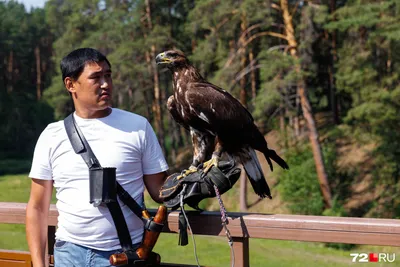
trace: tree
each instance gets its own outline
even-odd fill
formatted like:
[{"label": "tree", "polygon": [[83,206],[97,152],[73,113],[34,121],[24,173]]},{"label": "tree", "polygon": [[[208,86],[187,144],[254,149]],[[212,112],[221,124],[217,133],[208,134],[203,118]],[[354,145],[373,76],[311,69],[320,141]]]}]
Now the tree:
[{"label": "tree", "polygon": [[[0,133],[0,158],[26,158],[31,152],[40,133],[47,124],[53,120],[52,111],[45,102],[39,101],[38,97],[52,75],[51,71],[43,73],[47,66],[51,66],[51,62],[49,57],[42,58],[39,65],[35,56],[35,51],[44,47],[49,47],[49,44],[41,41],[52,36],[44,29],[48,28],[44,20],[44,13],[40,10],[32,10],[30,14],[25,11],[24,5],[11,1],[6,2],[0,2],[0,71],[2,74],[0,77],[0,118],[1,122]],[[44,52],[42,48],[42,55],[50,54],[52,49]],[[40,54],[36,52],[36,56]]]},{"label": "tree", "polygon": [[[193,52],[192,58],[196,65],[201,67],[202,73],[220,87],[225,88],[238,98],[243,106],[250,108],[252,102],[249,96],[253,96],[257,94],[256,83],[257,67],[254,67],[256,61],[255,58],[259,50],[257,45],[258,37],[262,36],[262,30],[268,25],[269,21],[267,14],[268,10],[263,10],[258,7],[266,5],[265,1],[249,0],[241,1],[197,1],[195,7],[189,15],[189,25],[188,29],[194,36],[198,36],[196,46]],[[247,179],[245,175],[241,175],[240,198],[240,205],[242,212],[248,209],[247,199]],[[251,94],[249,94],[248,85],[251,84]],[[208,17],[202,14],[211,14]]]},{"label": "tree", "polygon": [[400,22],[399,16],[400,8],[398,1],[390,0],[388,1],[348,1],[348,4],[338,9],[335,13],[337,20],[327,25],[328,30],[337,30],[343,37],[343,42],[338,51],[338,58],[337,71],[335,76],[340,93],[350,99],[347,114],[344,120],[352,134],[361,144],[372,143],[376,145],[373,155],[374,160],[372,172],[376,182],[385,186],[378,198],[379,216],[394,217],[399,216],[398,204],[398,191],[400,172],[399,166],[400,150],[400,144],[397,132],[400,126],[399,114],[400,102],[399,72]]},{"label": "tree", "polygon": [[295,65],[294,67],[296,72],[299,76],[297,83],[297,91],[301,102],[301,106],[309,131],[309,138],[312,149],[321,190],[327,208],[330,208],[332,204],[332,197],[324,161],[318,133],[309,98],[305,81],[302,77],[302,70],[299,61],[298,50],[298,43],[295,36],[295,30],[293,26],[292,16],[289,11],[288,0],[280,0],[280,6],[285,27],[285,31],[286,39],[290,48],[289,49],[290,54],[295,60]]}]

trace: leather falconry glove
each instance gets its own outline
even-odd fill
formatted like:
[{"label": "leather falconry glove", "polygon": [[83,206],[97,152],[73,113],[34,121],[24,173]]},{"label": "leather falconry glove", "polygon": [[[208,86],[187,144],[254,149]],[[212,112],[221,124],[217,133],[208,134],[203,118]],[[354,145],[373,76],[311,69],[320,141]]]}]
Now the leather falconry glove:
[{"label": "leather falconry glove", "polygon": [[180,207],[180,193],[183,189],[183,185],[186,184],[186,189],[183,198],[183,202],[193,208],[199,210],[198,203],[205,198],[215,197],[216,195],[214,188],[214,184],[218,189],[218,190],[221,195],[233,187],[234,184],[236,183],[240,176],[241,170],[236,164],[234,160],[228,161],[220,161],[217,168],[213,166],[207,173],[203,173],[204,168],[198,167],[198,172],[191,173],[184,177],[180,176],[180,173],[175,173],[169,176],[160,190],[160,197],[163,197],[165,206],[174,210]]}]

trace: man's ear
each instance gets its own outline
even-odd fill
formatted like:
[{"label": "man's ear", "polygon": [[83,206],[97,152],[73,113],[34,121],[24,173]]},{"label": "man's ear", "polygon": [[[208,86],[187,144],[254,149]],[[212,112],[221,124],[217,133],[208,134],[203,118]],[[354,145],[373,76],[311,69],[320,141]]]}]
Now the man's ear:
[{"label": "man's ear", "polygon": [[64,79],[64,83],[67,90],[71,93],[75,93],[76,91],[75,84],[73,80],[69,77],[67,77]]}]

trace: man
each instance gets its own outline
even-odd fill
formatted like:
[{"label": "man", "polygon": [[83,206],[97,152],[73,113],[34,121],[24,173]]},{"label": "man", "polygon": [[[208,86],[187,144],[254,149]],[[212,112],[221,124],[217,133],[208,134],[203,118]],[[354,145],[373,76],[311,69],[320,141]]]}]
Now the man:
[{"label": "man", "polygon": [[[30,198],[27,208],[26,230],[28,243],[34,267],[45,266],[45,252],[47,236],[48,214],[53,184],[56,189],[57,206],[59,213],[54,254],[56,267],[110,266],[109,257],[121,248],[113,220],[107,207],[103,206],[95,207],[89,203],[89,175],[88,168],[81,156],[75,153],[68,138],[63,121],[59,121],[48,125],[39,138],[35,148],[31,170],[29,176],[32,180]],[[155,202],[161,202],[159,191],[166,177],[167,164],[153,130],[146,119],[138,115],[111,107],[112,91],[111,65],[105,56],[93,49],[84,48],[73,51],[61,60],[62,78],[65,86],[71,95],[75,106],[74,118],[97,158],[103,167],[116,167],[117,182],[139,203],[143,203],[144,185]],[[140,243],[143,235],[143,223],[129,208],[120,202],[134,245]]]}]

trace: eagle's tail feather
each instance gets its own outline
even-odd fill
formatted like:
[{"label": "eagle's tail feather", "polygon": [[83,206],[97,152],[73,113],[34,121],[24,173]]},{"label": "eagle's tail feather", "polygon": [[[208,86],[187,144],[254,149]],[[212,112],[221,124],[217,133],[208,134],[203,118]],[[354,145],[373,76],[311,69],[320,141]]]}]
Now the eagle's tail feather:
[{"label": "eagle's tail feather", "polygon": [[264,153],[264,155],[268,162],[270,166],[271,171],[273,171],[273,169],[272,164],[270,159],[274,160],[276,163],[284,169],[289,169],[289,167],[287,163],[280,157],[277,154],[274,150],[268,149],[266,153]]},{"label": "eagle's tail feather", "polygon": [[265,179],[262,169],[255,152],[252,148],[248,148],[247,155],[251,157],[249,158],[243,159],[242,157],[241,162],[242,163],[246,173],[256,194],[263,198],[267,197],[271,199],[271,195],[269,187]]}]

